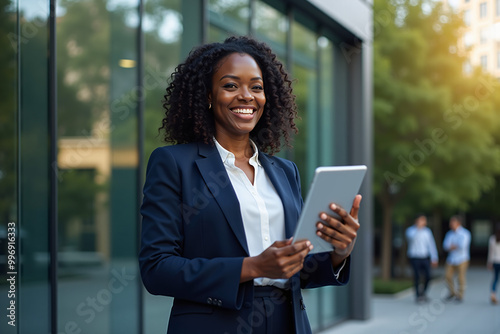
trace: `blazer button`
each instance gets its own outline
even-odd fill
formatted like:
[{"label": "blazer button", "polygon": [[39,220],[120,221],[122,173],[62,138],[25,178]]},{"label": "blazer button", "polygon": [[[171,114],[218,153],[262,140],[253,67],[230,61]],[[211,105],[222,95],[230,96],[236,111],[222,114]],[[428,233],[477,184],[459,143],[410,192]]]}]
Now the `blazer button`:
[{"label": "blazer button", "polygon": [[218,300],[217,303],[219,307],[222,306],[222,300]]},{"label": "blazer button", "polygon": [[207,302],[208,304],[212,304],[212,298],[208,297],[210,298],[207,298]]}]

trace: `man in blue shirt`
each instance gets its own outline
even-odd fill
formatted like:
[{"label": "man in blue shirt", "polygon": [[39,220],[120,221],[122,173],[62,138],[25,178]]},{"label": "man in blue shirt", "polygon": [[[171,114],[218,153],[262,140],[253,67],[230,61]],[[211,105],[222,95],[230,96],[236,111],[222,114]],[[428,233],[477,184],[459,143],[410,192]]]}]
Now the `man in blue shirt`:
[{"label": "man in blue shirt", "polygon": [[[425,215],[420,214],[416,216],[415,223],[406,230],[406,237],[408,244],[407,254],[414,272],[414,280],[417,304],[418,303],[429,301],[426,295],[427,288],[430,278],[430,266],[437,267],[438,263],[438,254],[434,238],[431,230],[427,226],[427,219]],[[421,273],[423,276],[423,285],[420,284]]]},{"label": "man in blue shirt", "polygon": [[[470,256],[470,249],[471,235],[469,231],[462,226],[462,217],[457,215],[451,217],[449,222],[450,230],[446,234],[443,243],[443,248],[448,254],[445,271],[445,275],[446,281],[450,294],[445,300],[450,301],[461,302],[463,299],[466,283],[466,272],[469,264]],[[455,288],[454,279],[455,274],[458,274],[458,290]]]}]

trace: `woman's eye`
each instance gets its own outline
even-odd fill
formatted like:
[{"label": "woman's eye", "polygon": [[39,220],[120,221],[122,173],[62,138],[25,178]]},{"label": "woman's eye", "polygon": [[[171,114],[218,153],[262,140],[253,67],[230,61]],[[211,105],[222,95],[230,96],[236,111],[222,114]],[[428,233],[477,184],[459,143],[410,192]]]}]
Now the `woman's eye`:
[{"label": "woman's eye", "polygon": [[236,85],[232,83],[228,83],[223,86],[225,88],[230,88],[228,89],[235,88],[236,88]]},{"label": "woman's eye", "polygon": [[263,87],[259,85],[252,87],[252,89],[257,90],[263,90]]}]

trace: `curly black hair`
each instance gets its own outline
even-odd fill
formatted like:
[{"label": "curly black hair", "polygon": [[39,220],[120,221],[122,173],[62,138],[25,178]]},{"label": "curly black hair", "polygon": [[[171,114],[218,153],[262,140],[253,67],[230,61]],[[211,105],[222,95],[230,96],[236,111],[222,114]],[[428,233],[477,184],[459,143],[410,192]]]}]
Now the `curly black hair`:
[{"label": "curly black hair", "polygon": [[291,148],[291,132],[298,132],[294,120],[297,116],[297,110],[289,76],[283,65],[277,58],[268,45],[245,36],[227,38],[223,43],[214,43],[203,45],[192,50],[184,63],[180,64],[172,74],[164,97],[163,106],[165,110],[165,116],[159,129],[165,131],[164,139],[167,143],[178,144],[197,142],[202,142],[213,145],[213,138],[215,134],[215,123],[213,113],[208,104],[208,96],[212,89],[212,78],[221,60],[232,53],[248,54],[256,61],[262,72],[266,99],[263,114],[256,126],[250,133],[250,137],[261,151],[271,154],[278,152],[281,148],[283,139],[285,144]]}]

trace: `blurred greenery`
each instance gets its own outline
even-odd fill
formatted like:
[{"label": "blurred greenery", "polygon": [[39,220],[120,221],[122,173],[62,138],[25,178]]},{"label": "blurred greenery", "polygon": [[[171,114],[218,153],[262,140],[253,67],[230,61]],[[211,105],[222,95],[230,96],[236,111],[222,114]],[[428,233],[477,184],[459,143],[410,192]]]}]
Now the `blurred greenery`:
[{"label": "blurred greenery", "polygon": [[58,226],[60,238],[59,239],[59,248],[61,251],[74,250],[93,250],[91,245],[86,244],[80,234],[71,232],[72,224],[75,220],[81,222],[85,225],[92,226],[96,210],[96,205],[106,205],[96,200],[97,193],[104,191],[107,187],[107,184],[100,185],[95,182],[95,170],[91,169],[76,169],[74,170],[65,170],[60,172],[61,181],[58,186],[58,204],[59,202],[58,218],[60,223]]},{"label": "blurred greenery", "polygon": [[382,277],[389,280],[391,269],[393,224],[403,224],[418,211],[429,212],[440,221],[440,217],[459,211],[463,212],[474,206],[484,193],[494,188],[496,176],[500,174],[500,149],[499,145],[500,113],[499,82],[477,68],[471,73],[464,73],[463,68],[467,53],[460,50],[458,41],[463,22],[461,17],[443,7],[441,3],[429,0],[376,0],[374,4],[374,101],[373,105],[375,133],[374,153],[375,157],[374,191],[381,208],[382,223],[381,234],[382,253],[381,257]]},{"label": "blurred greenery", "polygon": [[402,279],[384,280],[376,278],[373,281],[373,294],[395,294],[403,291],[412,287],[414,282],[410,279]]},{"label": "blurred greenery", "polygon": [[73,136],[82,137],[91,136],[93,124],[106,118],[109,101],[108,83],[110,75],[109,58],[110,30],[106,2],[101,0],[72,1],[62,0],[59,5],[64,14],[59,16],[57,24],[57,44],[58,118],[58,137],[64,137]]}]

